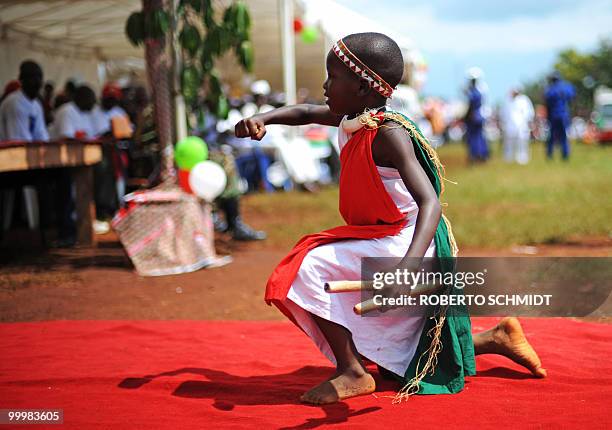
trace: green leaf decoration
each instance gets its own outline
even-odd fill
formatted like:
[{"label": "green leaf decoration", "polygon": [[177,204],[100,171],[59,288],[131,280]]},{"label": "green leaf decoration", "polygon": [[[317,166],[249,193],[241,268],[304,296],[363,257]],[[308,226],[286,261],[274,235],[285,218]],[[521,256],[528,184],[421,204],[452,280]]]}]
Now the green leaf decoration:
[{"label": "green leaf decoration", "polygon": [[181,0],[178,5],[178,9],[183,10],[188,6],[192,8],[196,13],[200,13],[202,11],[203,7],[203,0]]},{"label": "green leaf decoration", "polygon": [[182,93],[188,103],[195,101],[197,99],[198,91],[201,85],[201,74],[195,66],[188,66],[183,69],[181,77]]},{"label": "green leaf decoration", "polygon": [[[254,64],[253,46],[250,39],[251,17],[245,0],[233,0],[225,2],[214,2],[210,0],[180,0],[176,8],[177,27],[181,31],[173,35],[174,41],[180,44],[183,63],[185,64],[180,77],[182,93],[189,107],[194,108],[205,82],[205,94],[207,102],[215,115],[219,118],[226,119],[229,111],[229,102],[224,92],[222,82],[214,68],[216,59],[231,49],[241,67],[248,72],[252,72]],[[168,12],[160,8],[145,13],[141,11],[132,13],[125,22],[125,34],[130,43],[137,46],[148,40],[162,39],[168,36],[171,21]],[[218,19],[212,4],[217,5],[217,13],[225,5],[229,4]]]},{"label": "green leaf decoration", "polygon": [[219,35],[219,55],[223,55],[233,44],[233,33],[225,27],[221,26],[222,27],[218,27]]},{"label": "green leaf decoration", "polygon": [[237,54],[239,62],[244,69],[248,72],[252,72],[254,60],[253,49],[252,42],[246,40],[241,42],[237,49]]},{"label": "green leaf decoration", "polygon": [[194,26],[189,24],[185,24],[179,35],[179,40],[183,48],[189,53],[191,57],[195,56],[202,42],[201,36],[199,30]]},{"label": "green leaf decoration", "polygon": [[224,120],[228,118],[229,110],[229,104],[228,99],[224,96],[226,95],[220,95],[217,99],[216,106],[216,110],[215,115],[216,113],[217,118],[222,119]]},{"label": "green leaf decoration", "polygon": [[128,18],[126,22],[125,31],[127,37],[132,45],[137,46],[141,45],[144,41],[145,35],[144,16],[142,12],[133,12]]},{"label": "green leaf decoration", "polygon": [[207,29],[210,29],[216,26],[216,23],[214,17],[214,11],[211,0],[203,0],[203,9],[202,7],[203,22]]},{"label": "green leaf decoration", "polygon": [[214,66],[213,59],[212,55],[204,50],[201,54],[200,62],[201,64],[201,68],[204,75],[208,74],[213,68]]},{"label": "green leaf decoration", "polygon": [[221,27],[215,26],[208,31],[205,43],[206,45],[205,50],[216,56],[220,55],[221,51]]},{"label": "green leaf decoration", "polygon": [[165,10],[157,9],[152,11],[145,16],[145,39],[160,39],[166,36],[169,26],[169,17]]},{"label": "green leaf decoration", "polygon": [[223,92],[220,80],[216,72],[217,71],[211,71],[209,75],[209,83],[208,83],[210,94],[214,100],[215,99],[219,97],[219,96],[223,94]]},{"label": "green leaf decoration", "polygon": [[242,39],[246,39],[250,30],[251,22],[249,12],[247,7],[244,3],[240,1],[234,5],[235,11],[235,29],[238,34]]},{"label": "green leaf decoration", "polygon": [[235,25],[236,27],[236,8],[234,4],[230,6],[224,11],[223,18],[223,25],[227,28],[232,31],[236,30]]}]

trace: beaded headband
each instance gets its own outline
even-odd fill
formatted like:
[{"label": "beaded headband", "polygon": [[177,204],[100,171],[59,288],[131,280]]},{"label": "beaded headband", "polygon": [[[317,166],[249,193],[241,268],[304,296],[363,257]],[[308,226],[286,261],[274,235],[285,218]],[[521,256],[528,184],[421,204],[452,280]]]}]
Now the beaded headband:
[{"label": "beaded headband", "polygon": [[340,60],[351,70],[360,77],[364,79],[368,82],[369,86],[386,98],[390,98],[393,92],[393,88],[383,79],[354,55],[344,43],[342,39],[339,39],[333,46],[333,51]]}]

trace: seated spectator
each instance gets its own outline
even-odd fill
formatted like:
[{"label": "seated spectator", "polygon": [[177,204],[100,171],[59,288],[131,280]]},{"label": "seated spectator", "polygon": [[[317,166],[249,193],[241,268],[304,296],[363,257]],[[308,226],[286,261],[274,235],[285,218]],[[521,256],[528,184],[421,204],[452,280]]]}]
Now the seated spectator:
[{"label": "seated spectator", "polygon": [[63,91],[55,97],[54,104],[54,108],[57,109],[63,105],[74,100],[74,97],[77,87],[76,83],[72,80],[68,80],[65,85]]},{"label": "seated spectator", "polygon": [[105,133],[104,127],[96,119],[94,111],[96,104],[96,97],[94,91],[86,85],[82,85],[75,90],[74,101],[63,104],[56,112],[55,119],[50,129],[51,136],[55,139],[65,138],[88,139],[94,139]]},{"label": "seated spectator", "polygon": [[219,134],[217,125],[219,120],[211,113],[210,105],[203,116],[204,121],[198,131],[204,138],[208,145],[210,160],[220,164],[226,173],[227,183],[225,190],[215,201],[215,206],[225,214],[225,221],[220,216],[217,210],[213,214],[215,231],[231,233],[233,240],[246,241],[264,240],[267,236],[265,232],[253,229],[242,220],[240,206],[241,192],[239,188],[240,179],[235,159],[231,152],[231,146],[221,144],[228,137],[229,133]]},{"label": "seated spectator", "polygon": [[53,122],[53,111],[54,109],[52,104],[54,95],[54,84],[49,81],[44,84],[42,98],[41,100],[45,117],[45,121],[47,125]]},{"label": "seated spectator", "polygon": [[[96,209],[98,221],[112,218],[120,205],[126,192],[127,171],[129,159],[127,151],[123,145],[115,144],[111,146],[107,145],[103,146],[103,154],[102,161],[95,166],[94,171]],[[95,107],[93,113],[99,131],[103,134],[110,134],[118,140],[131,138],[133,131],[127,114],[120,106],[123,95],[120,87],[113,83],[108,83],[104,86],[101,96],[101,107]],[[104,225],[99,221],[95,224],[101,232],[105,230]]]},{"label": "seated spectator", "polygon": [[[43,81],[43,71],[37,63],[28,60],[21,63],[19,71],[19,81],[11,81],[5,88],[0,107],[0,140],[33,141],[47,141],[49,137],[46,127],[42,106],[38,97]],[[30,228],[34,228],[38,222],[38,194],[34,185],[23,186],[22,190],[28,214]],[[9,188],[2,191],[3,206],[11,208],[15,199],[15,188]],[[5,212],[6,220],[2,223],[6,229],[10,226],[12,210],[8,208]]]},{"label": "seated spectator", "polygon": [[[55,112],[55,119],[50,129],[50,134],[54,139],[71,138],[89,140],[94,139],[104,134],[105,130],[96,119],[95,113],[96,101],[96,97],[94,91],[86,85],[82,85],[76,89],[74,96],[74,100],[64,104]],[[65,220],[63,229],[70,240],[61,245],[68,246],[74,243],[75,230],[72,213],[74,210],[74,203],[71,190],[73,185],[71,182],[65,185],[69,191],[60,193],[62,201],[59,207],[64,208],[65,212],[61,218]],[[94,223],[94,230],[100,234],[106,233],[110,227],[108,223],[96,220]]]},{"label": "seated spectator", "polygon": [[110,121],[111,120],[116,117],[126,117],[128,116],[125,110],[120,105],[123,98],[123,93],[120,87],[114,83],[107,83],[103,88],[101,100],[101,106],[103,111]]},{"label": "seated spectator", "polygon": [[43,81],[43,73],[41,67],[33,61],[25,61],[20,65],[19,78],[21,87],[7,96],[0,106],[0,140],[47,141],[49,137],[45,124],[43,109],[38,97]]}]

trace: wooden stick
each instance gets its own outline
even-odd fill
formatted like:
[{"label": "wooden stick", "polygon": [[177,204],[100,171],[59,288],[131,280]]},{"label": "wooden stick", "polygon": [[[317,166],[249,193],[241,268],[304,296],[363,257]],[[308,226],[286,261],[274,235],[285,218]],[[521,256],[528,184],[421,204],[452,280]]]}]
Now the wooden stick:
[{"label": "wooden stick", "polygon": [[366,291],[374,289],[372,281],[363,281],[360,280],[356,281],[331,281],[324,284],[324,290],[329,293],[338,293],[360,291],[364,290]]},{"label": "wooden stick", "polygon": [[369,312],[376,310],[377,310],[381,307],[374,303],[374,299],[370,299],[363,302],[356,304],[353,309],[354,313],[358,315],[362,315]]}]

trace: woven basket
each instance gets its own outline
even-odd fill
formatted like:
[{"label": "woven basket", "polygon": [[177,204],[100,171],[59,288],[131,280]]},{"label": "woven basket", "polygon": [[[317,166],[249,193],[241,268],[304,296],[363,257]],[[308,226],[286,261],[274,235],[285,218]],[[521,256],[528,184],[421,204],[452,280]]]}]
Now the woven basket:
[{"label": "woven basket", "polygon": [[209,204],[202,205],[196,197],[177,188],[161,188],[144,191],[139,191],[125,196],[127,207],[119,211],[112,221],[113,228],[117,233],[121,242],[139,274],[145,276],[158,276],[191,272],[204,267],[224,265],[231,261],[230,257],[217,257],[214,247],[214,231]]}]

